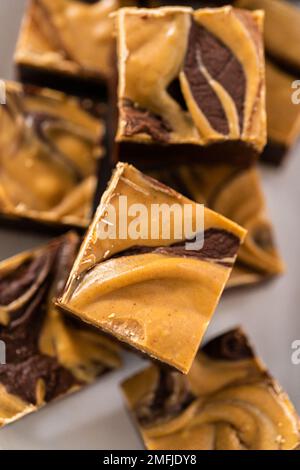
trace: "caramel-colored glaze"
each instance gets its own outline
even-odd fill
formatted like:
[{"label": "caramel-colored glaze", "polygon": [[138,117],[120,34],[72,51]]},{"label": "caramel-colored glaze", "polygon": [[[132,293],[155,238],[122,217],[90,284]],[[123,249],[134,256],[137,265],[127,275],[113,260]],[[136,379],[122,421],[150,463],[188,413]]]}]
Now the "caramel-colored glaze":
[{"label": "caramel-colored glaze", "polygon": [[[285,0],[238,0],[234,3],[237,7],[251,9],[249,10],[261,9],[265,11],[265,43],[267,52],[275,58],[284,64],[295,69],[300,69],[300,35],[299,31],[300,15],[300,11],[298,7]],[[291,46],[287,48],[287,41]]]},{"label": "caramel-colored glaze", "polygon": [[[299,419],[291,402],[275,380],[271,379],[263,365],[255,358],[243,359],[232,361],[224,359],[213,359],[199,351],[188,376],[177,376],[178,382],[184,382],[193,395],[191,403],[176,416],[157,416],[156,422],[148,425],[138,422],[138,409],[155,393],[158,381],[158,368],[152,366],[124,382],[122,387],[129,410],[133,413],[147,449],[152,450],[294,450],[300,441]],[[176,405],[176,393],[174,389],[173,404]]]},{"label": "caramel-colored glaze", "polygon": [[[266,137],[265,86],[263,47],[261,36],[263,24],[263,12],[248,13],[228,7],[213,9],[206,8],[195,11],[189,8],[177,7],[167,7],[154,9],[141,9],[127,8],[119,10],[116,22],[117,28],[118,50],[119,86],[118,92],[120,115],[117,141],[133,140],[139,142],[152,142],[151,135],[141,132],[130,136],[126,135],[126,114],[123,110],[123,100],[129,100],[141,109],[145,109],[158,116],[170,127],[168,143],[185,143],[202,145],[229,140],[240,140],[248,143],[260,151],[264,148]],[[194,98],[183,67],[187,49],[191,21],[195,22],[211,33],[233,52],[243,68],[246,78],[246,90],[244,108],[243,128],[240,129],[236,104],[217,78],[211,76],[203,64],[199,64],[199,69],[216,95],[224,110],[229,126],[229,133],[225,135],[215,130]],[[183,109],[180,105],[168,92],[168,87],[175,79],[179,79],[187,110]]]},{"label": "caramel-colored glaze", "polygon": [[1,170],[0,179],[0,211],[8,215],[25,217],[47,221],[86,226],[90,219],[96,183],[97,160],[102,154],[100,143],[103,132],[103,126],[101,122],[83,110],[77,101],[62,94],[46,90],[27,90],[18,84],[6,82],[6,105],[0,106],[0,119],[2,131],[0,141],[1,154],[0,161]]},{"label": "caramel-colored glaze", "polygon": [[[150,238],[134,240],[127,236],[113,240],[99,238],[98,233],[102,226],[111,226],[112,222],[108,215],[108,204],[112,204],[123,221],[128,216],[119,205],[118,198],[126,194],[129,208],[133,203],[143,204],[148,210],[147,217],[151,217],[151,205],[164,203],[168,206],[189,204],[193,208],[192,219],[195,226],[196,204],[173,190],[145,176],[133,167],[126,164],[118,164],[108,188],[104,195],[71,273],[66,290],[59,304],[71,311],[85,321],[98,327],[148,354],[168,363],[186,373],[189,369],[200,342],[230,274],[235,255],[222,259],[198,259],[191,257],[182,257],[170,254],[145,253],[121,256],[123,251],[135,246],[152,247],[168,246],[187,238],[175,238],[175,229],[172,223],[169,239],[163,239],[164,224],[159,229],[159,235],[157,239]],[[246,233],[242,228],[209,209],[205,209],[204,229],[221,229],[234,235],[242,242]],[[120,257],[111,257],[119,253]],[[156,221],[152,219],[152,227]],[[130,215],[127,220],[130,225]],[[164,301],[168,295],[168,302]]]},{"label": "caramel-colored glaze", "polygon": [[[284,72],[267,60],[266,67],[267,99],[268,127],[268,137],[270,141],[276,144],[282,145],[288,148],[294,144],[300,133],[300,113],[299,106],[292,103],[292,92],[293,94],[292,84],[297,78]],[[284,111],[284,119],[279,118]]]},{"label": "caramel-colored glaze", "polygon": [[160,180],[171,186],[179,182],[181,187],[186,189],[186,193],[196,201],[203,204],[244,227],[248,231],[245,241],[239,250],[237,260],[230,277],[227,287],[232,287],[256,283],[275,275],[281,274],[284,270],[284,266],[275,244],[272,224],[268,218],[265,200],[262,190],[258,170],[254,168],[239,170],[229,165],[219,165],[215,166],[201,165],[186,166],[182,165],[176,169],[155,172],[155,176]]},{"label": "caramel-colored glaze", "polygon": [[90,5],[76,0],[35,0],[30,3],[23,24],[16,49],[15,60],[17,64],[27,65],[84,77],[98,77],[105,79],[111,77],[113,70],[111,59],[113,47],[113,21],[110,15],[119,8],[120,4],[119,0],[102,0]]}]

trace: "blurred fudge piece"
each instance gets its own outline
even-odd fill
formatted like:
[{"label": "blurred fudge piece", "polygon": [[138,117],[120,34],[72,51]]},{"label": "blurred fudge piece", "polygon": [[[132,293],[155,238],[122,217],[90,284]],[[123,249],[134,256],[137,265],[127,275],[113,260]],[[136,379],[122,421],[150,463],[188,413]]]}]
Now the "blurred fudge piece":
[{"label": "blurred fudge piece", "polygon": [[182,193],[186,196],[225,216],[244,227],[248,232],[245,240],[238,253],[238,257],[226,287],[234,287],[253,284],[266,280],[284,272],[284,266],[274,240],[273,227],[267,215],[266,205],[259,174],[257,169],[253,167],[245,169],[241,169],[228,165],[183,165],[149,173],[159,180]]},{"label": "blurred fudge piece", "polygon": [[92,215],[98,176],[103,149],[101,141],[104,133],[103,121],[84,109],[82,102],[58,92],[10,82],[5,82],[6,104],[0,106],[0,120],[2,132],[0,138],[0,216],[13,221],[35,222],[43,224],[63,226],[86,227],[89,223]]},{"label": "blurred fudge piece", "polygon": [[61,293],[74,260],[79,246],[79,237],[72,232],[44,246],[18,255],[0,263],[0,341],[5,345],[6,357],[6,364],[0,365],[0,427],[18,419],[27,414],[37,410],[52,400],[73,392],[84,386],[110,370],[120,366],[120,359],[117,346],[109,340],[85,325],[62,315],[54,305],[54,299]]}]

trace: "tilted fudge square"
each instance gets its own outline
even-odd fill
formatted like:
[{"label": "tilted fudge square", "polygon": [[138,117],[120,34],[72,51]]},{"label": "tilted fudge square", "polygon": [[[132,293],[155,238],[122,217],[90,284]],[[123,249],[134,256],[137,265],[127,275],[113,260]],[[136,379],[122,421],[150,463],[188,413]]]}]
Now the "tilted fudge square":
[{"label": "tilted fudge square", "polygon": [[199,351],[189,374],[185,376],[175,371],[152,366],[124,382],[122,386],[127,405],[135,420],[147,449],[154,450],[294,450],[300,443],[299,419],[295,409],[289,399],[256,356],[245,335],[239,328],[228,332],[210,341]]},{"label": "tilted fudge square", "polygon": [[[86,321],[142,352],[187,373],[190,368],[199,345],[231,272],[239,247],[245,236],[246,231],[233,222],[206,208],[202,214],[198,212],[199,205],[159,182],[141,173],[133,167],[122,163],[117,166],[81,248],[59,305]],[[202,231],[202,243],[195,237]],[[190,245],[191,239],[197,243]]]},{"label": "tilted fudge square", "polygon": [[31,0],[26,11],[17,46],[15,58],[20,77],[23,81],[53,88],[58,88],[71,94],[90,95],[97,97],[101,94],[112,74],[113,66],[113,19],[109,16],[123,3],[117,0],[101,0],[93,2],[84,2],[77,0]]},{"label": "tilted fudge square", "polygon": [[118,11],[116,20],[118,45],[118,109],[117,150],[121,159],[136,161],[139,166],[153,163],[155,157],[158,161],[175,160],[177,156],[187,158],[218,160],[246,164],[256,158],[264,148],[266,137],[265,88],[265,69],[262,36],[263,15],[262,11],[250,12],[226,6],[222,8],[204,8],[195,11],[187,7],[169,7],[153,9],[124,8]]},{"label": "tilted fudge square", "polygon": [[289,151],[295,146],[300,134],[300,105],[292,103],[292,96],[293,90],[292,85],[298,78],[288,74],[268,60],[266,66],[267,100],[267,109],[268,123],[267,127],[268,131],[268,143],[262,155],[262,159],[267,162],[274,164],[281,164],[288,155]]},{"label": "tilted fudge square", "polygon": [[6,104],[0,106],[0,122],[1,126],[0,145],[0,216],[8,219],[30,221],[55,225],[65,225],[85,227],[89,224],[92,214],[100,162],[103,152],[101,141],[104,133],[104,126],[100,119],[84,109],[79,101],[58,92],[10,82],[6,82]]},{"label": "tilted fudge square", "polygon": [[79,237],[73,233],[69,233],[38,249],[23,253],[0,263],[0,341],[5,345],[6,355],[6,364],[0,365],[0,427],[18,419],[27,414],[37,410],[52,400],[75,391],[94,380],[106,372],[120,365],[119,349],[113,342],[74,319],[64,317],[54,305],[54,299],[61,293],[79,247]]},{"label": "tilted fudge square", "polygon": [[236,0],[235,5],[240,8],[246,8],[251,10],[262,9],[265,11],[265,26],[264,30],[266,53],[276,62],[289,72],[295,75],[299,74],[300,70],[300,10],[298,6],[288,1],[282,0]]},{"label": "tilted fudge square", "polygon": [[268,279],[283,272],[284,266],[274,240],[273,227],[267,216],[266,204],[258,171],[255,167],[243,169],[228,165],[213,165],[195,164],[193,165],[182,165],[172,168],[168,167],[164,169],[153,171],[150,174],[159,180],[182,193],[191,199],[206,206],[243,226],[248,232],[244,242],[239,250],[237,259],[226,287],[233,287],[254,284]]}]

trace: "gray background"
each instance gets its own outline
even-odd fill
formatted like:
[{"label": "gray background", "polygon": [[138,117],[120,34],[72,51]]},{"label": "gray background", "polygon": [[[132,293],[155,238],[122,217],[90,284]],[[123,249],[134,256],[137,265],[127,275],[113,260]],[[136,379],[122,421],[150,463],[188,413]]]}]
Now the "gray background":
[{"label": "gray background", "polygon": [[[263,286],[226,293],[223,297],[207,333],[207,338],[240,323],[249,334],[260,355],[287,391],[300,412],[300,366],[291,365],[291,343],[296,339],[300,339],[300,310],[299,306],[300,292],[300,247],[299,243],[300,225],[299,215],[300,189],[299,181],[300,171],[300,145],[290,156],[282,169],[262,168],[263,181],[270,214],[275,226],[278,243],[287,265],[287,274]],[[109,375],[93,385],[73,396],[50,405],[38,412],[0,431],[0,449],[134,449],[141,448],[141,444],[125,411],[118,387],[119,382],[133,371],[144,366],[145,362],[128,353],[125,358],[125,367],[122,371]],[[13,78],[12,56],[25,0],[0,0],[0,78]],[[5,230],[0,227],[0,258],[2,259],[36,245],[46,238],[41,236],[32,236],[25,233]]]}]

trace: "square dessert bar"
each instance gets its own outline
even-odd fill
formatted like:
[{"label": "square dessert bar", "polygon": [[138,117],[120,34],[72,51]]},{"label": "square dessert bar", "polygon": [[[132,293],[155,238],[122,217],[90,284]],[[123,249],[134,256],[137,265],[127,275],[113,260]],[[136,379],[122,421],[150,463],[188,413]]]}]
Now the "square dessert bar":
[{"label": "square dessert bar", "polygon": [[265,22],[264,35],[266,51],[267,55],[284,69],[288,72],[294,75],[298,75],[300,71],[300,12],[299,5],[293,4],[289,1],[283,0],[236,0],[235,5],[239,8],[245,8],[250,10],[263,9],[265,12]]},{"label": "square dessert bar", "polygon": [[71,318],[64,317],[54,305],[54,300],[62,291],[78,249],[80,240],[76,234],[70,232],[44,246],[18,255],[0,263],[0,342],[5,345],[6,363],[0,366],[0,427],[18,419],[27,414],[35,411],[50,401],[75,391],[112,369],[120,366],[119,348],[112,342],[95,331]]},{"label": "square dessert bar", "polygon": [[[229,277],[240,245],[247,232],[236,224],[209,209],[204,209],[203,217],[197,217],[199,205],[159,182],[143,174],[128,164],[120,163],[116,169],[82,245],[65,290],[58,304],[86,322],[95,326],[142,352],[185,373],[189,371],[197,350]],[[203,244],[190,244],[200,230],[204,236]]]},{"label": "square dessert bar", "polygon": [[299,418],[294,407],[287,396],[256,356],[245,335],[239,328],[228,332],[207,343],[198,353],[189,374],[185,376],[169,369],[152,366],[132,377],[122,384],[123,393],[129,410],[132,414],[147,449],[152,450],[291,450],[296,449],[300,442]]},{"label": "square dessert bar", "polygon": [[300,135],[300,104],[294,104],[292,101],[292,95],[295,90],[291,86],[298,78],[287,73],[271,62],[267,60],[266,64],[267,102],[267,108],[268,122],[267,126],[268,132],[268,142],[262,155],[262,159],[267,162],[278,165],[282,163],[296,143]]},{"label": "square dessert bar", "polygon": [[226,287],[234,287],[255,284],[268,279],[276,275],[283,274],[284,266],[276,245],[272,223],[268,218],[265,199],[258,170],[253,167],[244,169],[229,165],[213,165],[195,164],[193,165],[181,165],[150,172],[150,174],[159,180],[182,193],[191,199],[225,216],[244,227],[248,232],[244,242],[239,250],[237,259]]},{"label": "square dessert bar", "polygon": [[101,120],[84,109],[82,102],[58,92],[10,82],[5,82],[6,104],[0,106],[1,135],[0,140],[0,216],[13,221],[36,222],[51,225],[85,227],[89,224],[92,215],[101,157],[103,156],[103,148],[101,142],[104,132],[104,126]]},{"label": "square dessert bar", "polygon": [[222,8],[204,8],[195,11],[187,7],[169,7],[153,9],[126,8],[119,10],[116,16],[118,47],[118,124],[116,139],[119,158],[134,161],[139,165],[151,165],[154,159],[160,162],[184,157],[185,161],[190,157],[201,161],[206,158],[210,161],[221,160],[245,165],[254,160],[264,148],[266,137],[265,88],[265,68],[262,36],[263,16],[262,11],[250,12],[226,6]]},{"label": "square dessert bar", "polygon": [[24,18],[15,54],[15,61],[22,81],[60,89],[70,94],[98,97],[104,94],[107,82],[111,77],[113,69],[113,19],[109,16],[123,4],[117,0],[102,0],[90,2],[75,0],[30,0]]}]

